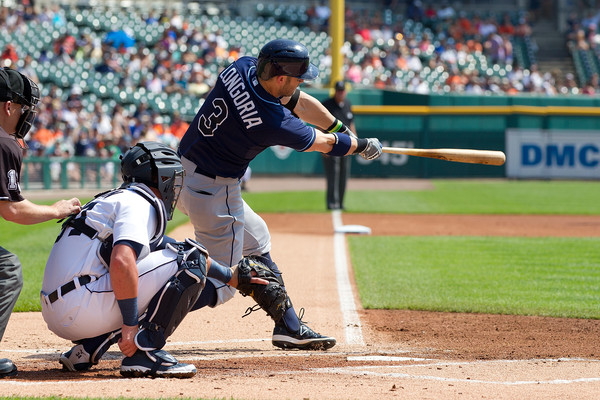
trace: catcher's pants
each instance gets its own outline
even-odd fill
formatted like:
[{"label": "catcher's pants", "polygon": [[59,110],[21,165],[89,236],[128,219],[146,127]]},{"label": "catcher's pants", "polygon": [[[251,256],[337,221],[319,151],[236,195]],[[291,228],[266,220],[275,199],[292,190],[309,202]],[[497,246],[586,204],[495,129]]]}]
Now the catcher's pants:
[{"label": "catcher's pants", "polygon": [[22,266],[17,256],[0,246],[0,340],[1,340],[7,326],[10,316],[15,305],[23,285]]},{"label": "catcher's pants", "polygon": [[[195,172],[196,165],[183,156],[182,163],[185,170],[184,186],[179,199],[177,207],[188,216],[194,227],[195,239],[207,248],[211,258],[226,266],[236,266],[243,256],[252,255],[259,255],[269,252],[271,247],[270,235],[265,221],[246,204],[241,195],[241,184],[240,179],[218,177],[214,178]],[[217,289],[217,305],[229,300],[235,295],[235,289],[209,277]]]},{"label": "catcher's pants", "polygon": [[[76,288],[62,296],[52,303],[48,297],[49,293],[41,292],[42,315],[50,330],[60,337],[73,341],[82,339],[95,337],[122,328],[122,315],[112,289],[110,274],[107,273],[82,287],[76,282]],[[167,248],[151,253],[137,264],[139,277],[138,284],[138,315],[142,315],[146,310],[152,298],[178,270],[176,253]]]}]

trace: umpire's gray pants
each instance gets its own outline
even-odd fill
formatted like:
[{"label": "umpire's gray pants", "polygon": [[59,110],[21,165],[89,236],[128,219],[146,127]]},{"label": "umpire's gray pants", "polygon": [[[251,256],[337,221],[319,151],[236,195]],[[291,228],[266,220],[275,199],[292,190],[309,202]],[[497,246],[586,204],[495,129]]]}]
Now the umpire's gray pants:
[{"label": "umpire's gray pants", "polygon": [[20,293],[23,285],[22,266],[17,256],[0,246],[0,339],[1,341],[6,328],[11,314]]}]

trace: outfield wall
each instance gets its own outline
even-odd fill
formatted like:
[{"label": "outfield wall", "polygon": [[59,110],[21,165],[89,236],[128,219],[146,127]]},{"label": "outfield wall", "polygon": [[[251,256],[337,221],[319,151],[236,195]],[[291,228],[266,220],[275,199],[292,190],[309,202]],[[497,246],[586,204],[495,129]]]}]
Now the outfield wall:
[{"label": "outfield wall", "polygon": [[[481,178],[596,179],[600,179],[600,98],[588,96],[563,96],[559,97],[511,96],[423,95],[373,90],[354,90],[348,95],[353,104],[358,135],[362,137],[378,137],[385,146],[424,148],[466,148],[505,151],[507,163],[502,167],[494,166],[458,163],[401,155],[384,154],[377,160],[367,161],[358,156],[352,158],[352,177],[453,178]],[[24,188],[112,187],[118,182],[118,160],[84,158],[78,159],[42,158],[38,159],[25,159],[21,179]],[[284,147],[273,147],[260,154],[251,164],[253,173],[264,175],[324,175],[320,153],[300,153]],[[322,100],[330,94],[328,90],[307,89],[309,93]]]},{"label": "outfield wall", "polygon": [[[425,95],[369,90],[349,93],[356,119],[357,134],[362,137],[378,137],[385,146],[425,148],[467,148],[505,151],[508,161],[503,167],[457,163],[407,156],[385,154],[375,161],[366,161],[359,157],[353,157],[352,177],[408,177],[421,178],[444,177],[501,177],[549,179],[554,178],[600,179],[600,98],[579,96],[544,97],[526,96],[507,96]],[[261,174],[301,174],[318,175],[323,173],[320,154],[300,153],[284,148],[272,148],[261,154],[251,165],[253,172]],[[328,90],[307,90],[320,100],[328,97]]]}]

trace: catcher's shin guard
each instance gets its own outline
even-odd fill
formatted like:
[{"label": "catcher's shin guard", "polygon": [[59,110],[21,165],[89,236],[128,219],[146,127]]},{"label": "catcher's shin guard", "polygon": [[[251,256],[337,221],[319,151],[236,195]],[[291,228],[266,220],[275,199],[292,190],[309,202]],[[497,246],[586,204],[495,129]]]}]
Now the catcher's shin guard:
[{"label": "catcher's shin guard", "polygon": [[166,245],[178,252],[178,258],[179,270],[167,282],[163,288],[154,296],[149,305],[144,318],[141,323],[141,328],[135,338],[135,343],[140,350],[149,351],[160,349],[165,345],[167,337],[171,335],[199,298],[206,281],[206,274],[207,254],[205,249],[196,242],[187,238],[183,243],[179,242]]}]

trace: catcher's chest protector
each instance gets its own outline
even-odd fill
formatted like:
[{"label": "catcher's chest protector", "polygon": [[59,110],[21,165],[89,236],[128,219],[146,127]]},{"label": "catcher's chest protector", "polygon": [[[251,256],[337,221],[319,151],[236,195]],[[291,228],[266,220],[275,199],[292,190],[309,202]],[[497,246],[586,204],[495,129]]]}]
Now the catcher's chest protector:
[{"label": "catcher's chest protector", "polygon": [[81,212],[76,216],[72,216],[65,220],[62,226],[62,230],[56,240],[60,240],[66,228],[71,227],[92,239],[97,239],[101,241],[102,245],[99,250],[99,257],[108,269],[110,262],[110,258],[113,246],[112,233],[112,227],[108,226],[101,232],[96,231],[95,229],[85,223],[87,212],[92,209],[102,199],[121,193],[125,190],[129,190],[141,196],[152,205],[156,213],[158,223],[154,234],[150,240],[150,249],[154,250],[158,246],[162,239],[166,230],[167,222],[166,211],[163,202],[151,191],[144,186],[135,183],[131,183],[123,186],[120,188],[101,193],[95,196],[95,198],[82,207]]}]

